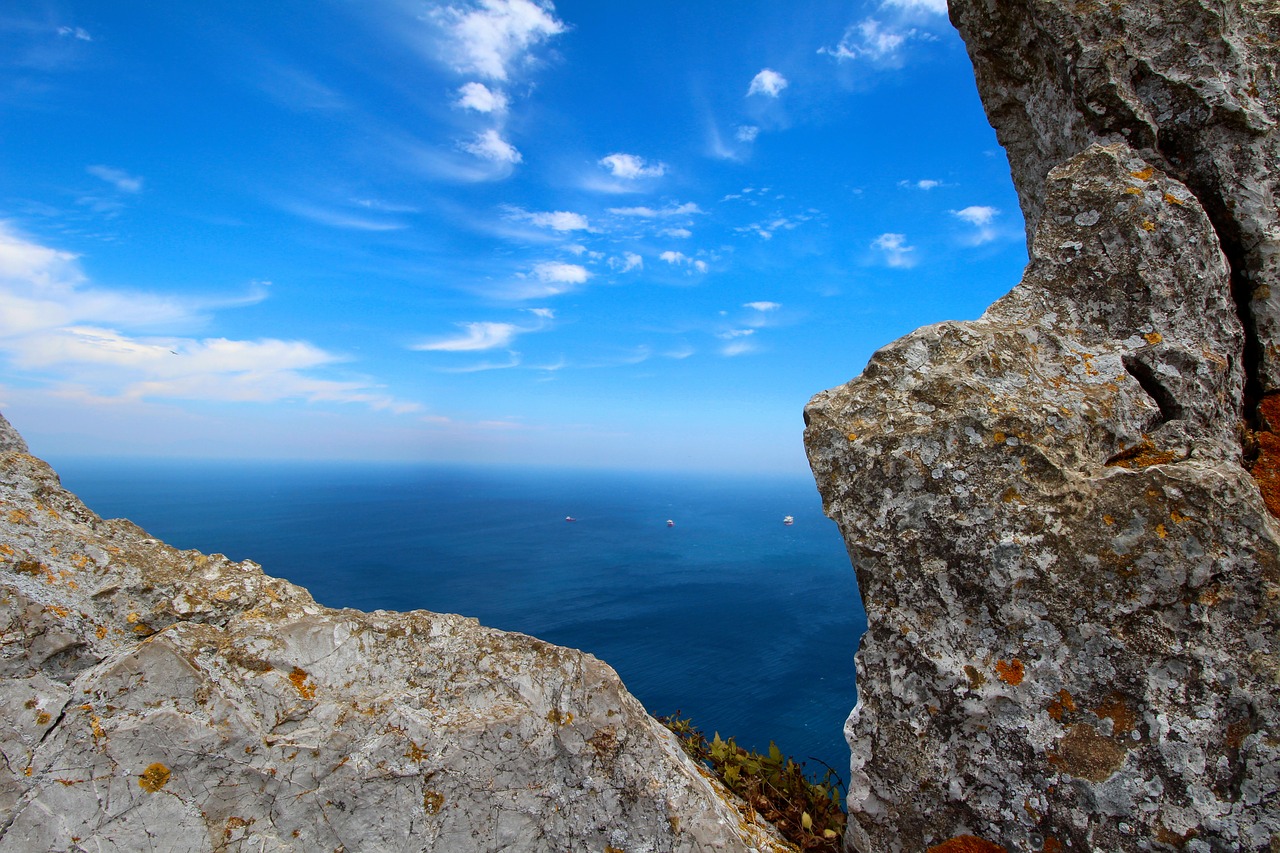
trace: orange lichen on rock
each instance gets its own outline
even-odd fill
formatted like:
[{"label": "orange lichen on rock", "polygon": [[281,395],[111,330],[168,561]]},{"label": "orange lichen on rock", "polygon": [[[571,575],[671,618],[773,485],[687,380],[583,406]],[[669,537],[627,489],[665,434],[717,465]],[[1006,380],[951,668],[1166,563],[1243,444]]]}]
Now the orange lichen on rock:
[{"label": "orange lichen on rock", "polygon": [[1046,709],[1051,718],[1057,721],[1061,721],[1066,712],[1076,710],[1076,705],[1072,696],[1067,690],[1063,689],[1059,691],[1057,698],[1050,702]]},{"label": "orange lichen on rock", "polygon": [[998,677],[1003,681],[1013,686],[1017,686],[1023,681],[1025,674],[1025,669],[1023,664],[1019,659],[1015,658],[1010,661],[998,660],[995,665],[995,669]]},{"label": "orange lichen on rock", "polygon": [[1263,397],[1258,408],[1262,426],[1255,434],[1258,455],[1251,468],[1251,473],[1260,488],[1267,509],[1274,516],[1280,518],[1280,435],[1276,431],[1280,426],[1280,394],[1270,394]]},{"label": "orange lichen on rock", "polygon": [[309,700],[314,699],[316,691],[316,686],[314,682],[309,679],[308,673],[304,670],[295,666],[291,671],[289,675],[289,680],[302,698]]},{"label": "orange lichen on rock", "polygon": [[1166,464],[1179,461],[1179,457],[1172,452],[1159,449],[1148,439],[1144,438],[1142,441],[1113,455],[1105,464],[1108,467],[1119,467],[1127,469],[1143,468],[1159,464]]},{"label": "orange lichen on rock", "polygon": [[978,837],[970,835],[960,835],[947,840],[942,843],[928,848],[928,853],[1007,853],[1007,848]]}]

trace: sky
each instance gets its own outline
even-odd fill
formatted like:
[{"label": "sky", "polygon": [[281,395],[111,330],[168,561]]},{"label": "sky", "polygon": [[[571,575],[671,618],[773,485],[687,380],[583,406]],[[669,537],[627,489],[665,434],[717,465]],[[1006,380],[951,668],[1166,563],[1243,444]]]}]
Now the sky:
[{"label": "sky", "polygon": [[342,459],[802,473],[802,409],[811,395],[857,376],[874,350],[926,323],[974,317],[1015,284],[1026,261],[1024,229],[1005,158],[983,114],[963,45],[946,18],[945,0],[767,2],[708,0],[369,0],[9,2],[0,11],[0,410],[46,460],[63,456]]}]

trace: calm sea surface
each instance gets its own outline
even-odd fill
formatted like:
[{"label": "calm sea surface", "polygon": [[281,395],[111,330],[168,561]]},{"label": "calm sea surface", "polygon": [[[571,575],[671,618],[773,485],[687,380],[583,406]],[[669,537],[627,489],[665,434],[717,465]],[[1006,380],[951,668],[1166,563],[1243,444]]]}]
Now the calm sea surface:
[{"label": "calm sea surface", "polygon": [[376,465],[214,463],[63,460],[56,465],[65,485],[103,517],[126,517],[172,545],[256,560],[267,572],[306,586],[323,605],[364,609],[425,609],[475,616],[482,624],[585,650],[608,662],[652,714],[681,710],[702,727],[764,750],[772,738],[788,755],[822,760],[847,776],[848,752],[840,732],[855,699],[853,654],[865,624],[851,567],[835,524],[823,516],[819,497],[810,477],[745,477]]}]

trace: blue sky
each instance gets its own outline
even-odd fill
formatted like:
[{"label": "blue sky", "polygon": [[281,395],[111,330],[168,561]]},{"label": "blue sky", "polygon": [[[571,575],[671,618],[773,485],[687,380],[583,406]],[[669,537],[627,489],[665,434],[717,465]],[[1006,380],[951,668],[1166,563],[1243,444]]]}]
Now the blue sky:
[{"label": "blue sky", "polygon": [[874,350],[923,323],[974,317],[1015,283],[1026,259],[1023,226],[1003,154],[983,116],[966,56],[939,0],[773,2],[532,0],[164,3],[18,2],[0,9],[0,407],[39,454],[384,459],[595,466],[803,471],[801,408],[812,394],[854,377]]}]

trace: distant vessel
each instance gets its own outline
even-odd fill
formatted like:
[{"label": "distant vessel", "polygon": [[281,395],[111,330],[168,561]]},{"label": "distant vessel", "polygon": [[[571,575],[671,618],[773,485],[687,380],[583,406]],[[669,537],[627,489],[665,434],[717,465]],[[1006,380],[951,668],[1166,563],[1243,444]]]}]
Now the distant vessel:
[{"label": "distant vessel", "polygon": [[794,523],[794,517],[790,515],[786,515],[783,520],[783,524],[789,526]]},{"label": "distant vessel", "polygon": [[666,526],[669,527],[674,527],[674,522],[671,518],[666,521]]},{"label": "distant vessel", "polygon": [[571,516],[566,516],[565,519],[566,522],[576,522],[577,519]]}]

